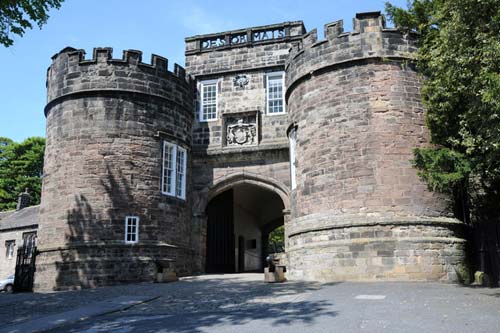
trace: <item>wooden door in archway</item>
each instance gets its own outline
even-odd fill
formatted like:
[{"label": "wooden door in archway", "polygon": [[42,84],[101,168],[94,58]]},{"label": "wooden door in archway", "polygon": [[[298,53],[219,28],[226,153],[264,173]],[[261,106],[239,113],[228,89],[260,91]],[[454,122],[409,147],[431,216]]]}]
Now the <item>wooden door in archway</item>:
[{"label": "wooden door in archway", "polygon": [[231,189],[222,193],[211,200],[207,208],[208,221],[207,222],[207,240],[206,263],[206,273],[231,273],[235,272],[235,248],[233,204],[233,190]]}]

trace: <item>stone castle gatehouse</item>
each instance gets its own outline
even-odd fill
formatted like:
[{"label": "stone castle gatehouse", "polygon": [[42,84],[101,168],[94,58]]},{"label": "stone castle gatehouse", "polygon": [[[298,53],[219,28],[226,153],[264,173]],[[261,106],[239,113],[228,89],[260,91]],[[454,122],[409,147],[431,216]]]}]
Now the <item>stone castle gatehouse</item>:
[{"label": "stone castle gatehouse", "polygon": [[416,37],[388,28],[379,12],[356,14],[353,32],[343,32],[342,20],[325,25],[325,40],[317,40],[316,30],[306,33],[303,22],[297,21],[186,38],[186,68],[175,65],[170,73],[165,58],[153,55],[150,65],[142,62],[141,51],[126,50],[121,59],[114,59],[110,48],[97,48],[87,60],[84,51],[67,47],[55,55],[48,71],[47,136],[35,287],[39,290],[67,289],[135,281],[151,281],[159,270],[175,271],[179,276],[196,273],[261,271],[268,233],[283,224],[285,228],[286,261],[289,278],[326,281],[351,280],[416,280],[455,281],[457,265],[463,262],[464,241],[460,223],[450,215],[446,198],[430,193],[411,166],[412,148],[428,144],[420,93],[421,79],[414,69]]}]

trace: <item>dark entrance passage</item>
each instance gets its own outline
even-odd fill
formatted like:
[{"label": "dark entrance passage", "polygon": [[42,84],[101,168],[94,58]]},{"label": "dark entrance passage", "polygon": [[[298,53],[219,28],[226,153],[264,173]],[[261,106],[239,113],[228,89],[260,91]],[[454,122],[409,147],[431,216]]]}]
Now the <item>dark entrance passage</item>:
[{"label": "dark entrance passage", "polygon": [[283,224],[283,213],[284,205],[280,196],[273,191],[254,184],[241,183],[234,185],[231,189],[221,193],[212,199],[207,206],[207,216],[206,273],[213,273],[253,272],[262,271],[264,267],[264,259],[268,252],[268,236],[271,231]]},{"label": "dark entrance passage", "polygon": [[207,242],[206,273],[228,273],[235,272],[234,234],[233,193],[231,189],[214,198],[210,203],[207,209],[208,220],[207,225]]},{"label": "dark entrance passage", "polygon": [[243,236],[239,236],[238,239],[238,272],[244,272],[245,270],[244,264],[245,260],[245,239]]}]

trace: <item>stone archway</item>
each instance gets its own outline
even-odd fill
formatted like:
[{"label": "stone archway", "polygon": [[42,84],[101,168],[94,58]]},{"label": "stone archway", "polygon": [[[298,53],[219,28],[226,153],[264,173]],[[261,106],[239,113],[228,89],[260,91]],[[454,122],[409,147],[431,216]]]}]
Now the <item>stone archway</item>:
[{"label": "stone archway", "polygon": [[[290,204],[288,188],[276,180],[249,173],[238,173],[218,178],[203,196],[197,206],[204,211],[193,214],[201,228],[201,237],[198,237],[198,247],[200,251],[199,269],[205,272],[224,272],[259,271],[263,269],[263,258],[266,241],[261,237],[267,237],[270,225],[287,224]],[[217,250],[214,246],[214,234],[219,233],[218,238],[220,242],[222,233],[231,235],[232,239],[226,238],[219,245],[219,253],[224,253],[228,256],[218,261],[218,269],[213,268],[212,263],[217,262],[213,257]],[[228,212],[231,212],[232,221],[228,222]],[[231,268],[226,264],[231,261],[235,263]],[[216,205],[221,212],[219,216],[215,210]],[[223,201],[232,207],[224,207]],[[230,248],[234,253],[227,253]],[[216,222],[219,217],[220,223]]]},{"label": "stone archway", "polygon": [[252,184],[261,187],[277,194],[282,199],[284,206],[284,210],[290,210],[290,190],[286,185],[279,181],[269,177],[253,173],[243,172],[238,173],[234,173],[218,178],[209,189],[205,201],[201,203],[201,206],[204,210],[210,200],[219,194],[239,184]]}]

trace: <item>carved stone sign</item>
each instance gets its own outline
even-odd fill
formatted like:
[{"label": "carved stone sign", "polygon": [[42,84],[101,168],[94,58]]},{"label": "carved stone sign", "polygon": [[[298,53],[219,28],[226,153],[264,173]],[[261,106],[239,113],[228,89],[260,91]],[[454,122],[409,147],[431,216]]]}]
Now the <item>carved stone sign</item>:
[{"label": "carved stone sign", "polygon": [[268,30],[256,32],[253,33],[253,41],[260,41],[276,39],[284,38],[285,34],[284,29],[278,29],[274,30]]},{"label": "carved stone sign", "polygon": [[248,79],[247,75],[241,74],[237,74],[239,75],[236,75],[233,81],[235,85],[241,88],[243,88],[249,83],[249,79]]},{"label": "carved stone sign", "polygon": [[244,44],[248,42],[249,36],[252,42],[259,42],[269,40],[280,39],[286,36],[284,28],[276,28],[278,29],[273,29],[257,31],[252,31],[247,34],[247,32],[231,34],[217,36],[208,38],[201,41],[201,49],[212,49],[228,45],[233,45]]},{"label": "carved stone sign", "polygon": [[226,139],[226,146],[231,147],[254,145],[258,144],[258,135],[257,112],[250,112],[252,113],[245,112],[247,113],[233,114],[228,114],[224,115],[224,120]]},{"label": "carved stone sign", "polygon": [[214,48],[226,45],[226,41],[223,36],[216,38],[202,41],[201,45],[202,49],[207,49]]}]

